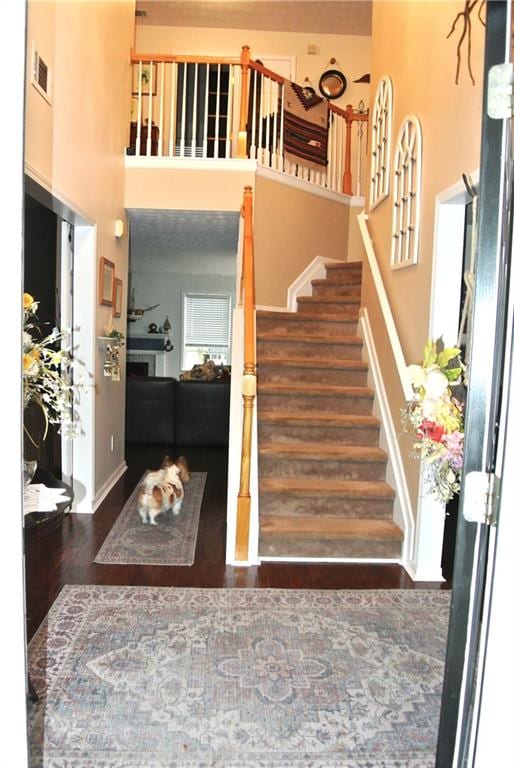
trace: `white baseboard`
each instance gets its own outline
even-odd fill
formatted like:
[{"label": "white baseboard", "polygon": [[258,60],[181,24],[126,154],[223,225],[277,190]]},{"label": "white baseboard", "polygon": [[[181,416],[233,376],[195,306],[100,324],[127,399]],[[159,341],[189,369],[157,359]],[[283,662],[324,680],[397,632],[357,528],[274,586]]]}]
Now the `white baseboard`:
[{"label": "white baseboard", "polygon": [[317,255],[288,288],[287,301],[287,306],[290,312],[296,312],[296,301],[299,296],[312,296],[312,286],[311,281],[315,279],[322,279],[326,277],[324,265],[327,263],[337,263],[339,260],[334,259]]},{"label": "white baseboard", "polygon": [[348,557],[344,558],[332,557],[297,557],[281,556],[264,556],[259,558],[261,563],[268,562],[310,563],[355,564],[393,564],[404,565],[398,558],[356,558]]},{"label": "white baseboard", "polygon": [[256,310],[259,311],[285,312],[287,312],[294,311],[285,306],[258,305],[256,305]]},{"label": "white baseboard", "polygon": [[408,572],[413,572],[415,523],[400,450],[395,427],[388,401],[387,394],[371,329],[367,308],[362,308],[360,318],[360,325],[364,342],[364,352],[367,356],[371,379],[370,383],[375,392],[375,400],[381,422],[381,436],[389,456],[387,481],[396,491],[394,511],[394,520],[402,529],[404,533],[401,562]]},{"label": "white baseboard", "polygon": [[[96,493],[91,506],[90,513],[94,513],[114,486],[127,470],[127,465],[124,460],[114,471],[108,479],[103,484],[100,489]],[[77,509],[76,512],[86,512],[86,510]]]},{"label": "white baseboard", "polygon": [[441,583],[446,581],[442,575],[440,568],[433,569],[427,568],[419,568],[413,567],[409,562],[402,562],[401,564],[412,580],[418,582],[434,582]]}]

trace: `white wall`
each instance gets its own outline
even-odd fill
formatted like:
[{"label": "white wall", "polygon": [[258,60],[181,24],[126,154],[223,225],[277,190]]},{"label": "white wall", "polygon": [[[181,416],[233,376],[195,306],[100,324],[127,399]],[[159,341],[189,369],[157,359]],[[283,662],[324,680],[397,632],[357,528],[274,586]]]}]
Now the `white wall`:
[{"label": "white wall", "polygon": [[158,327],[162,326],[167,314],[171,323],[171,339],[174,349],[165,355],[164,375],[178,378],[180,373],[182,328],[182,294],[186,292],[231,293],[234,308],[236,299],[235,291],[236,281],[236,258],[234,254],[234,270],[231,276],[211,274],[189,274],[169,272],[164,273],[137,271],[131,272],[131,287],[134,289],[138,305],[142,307],[150,306],[158,303],[160,306],[154,310],[145,313],[143,319],[129,324],[128,333],[145,333],[150,323],[156,323]]}]

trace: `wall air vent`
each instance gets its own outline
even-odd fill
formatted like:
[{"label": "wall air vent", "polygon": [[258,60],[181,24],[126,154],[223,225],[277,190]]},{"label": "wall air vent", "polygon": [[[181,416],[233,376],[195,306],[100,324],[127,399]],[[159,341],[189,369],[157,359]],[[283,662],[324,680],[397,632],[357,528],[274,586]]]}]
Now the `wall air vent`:
[{"label": "wall air vent", "polygon": [[51,72],[48,65],[33,45],[32,50],[32,75],[31,80],[32,84],[48,103],[51,104]]}]

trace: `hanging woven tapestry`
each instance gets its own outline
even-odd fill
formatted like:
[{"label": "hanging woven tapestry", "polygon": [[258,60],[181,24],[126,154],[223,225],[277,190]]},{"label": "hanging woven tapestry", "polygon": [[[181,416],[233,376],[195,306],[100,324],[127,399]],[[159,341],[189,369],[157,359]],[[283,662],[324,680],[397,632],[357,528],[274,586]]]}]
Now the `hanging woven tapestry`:
[{"label": "hanging woven tapestry", "polygon": [[295,83],[285,81],[284,86],[284,157],[291,162],[316,170],[326,169],[327,163],[328,117],[328,106],[326,100],[316,95],[313,89],[303,87]]}]

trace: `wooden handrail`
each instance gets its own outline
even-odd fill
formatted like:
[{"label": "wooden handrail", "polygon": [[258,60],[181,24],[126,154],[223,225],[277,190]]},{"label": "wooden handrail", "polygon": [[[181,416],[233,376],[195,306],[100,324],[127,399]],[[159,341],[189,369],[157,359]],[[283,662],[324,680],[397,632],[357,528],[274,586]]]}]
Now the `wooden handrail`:
[{"label": "wooden handrail", "polygon": [[251,501],[250,488],[251,453],[253,412],[256,389],[255,344],[255,301],[254,278],[253,227],[253,202],[252,187],[246,186],[244,192],[242,213],[244,220],[243,253],[242,275],[244,318],[244,361],[242,395],[243,399],[243,420],[240,483],[237,505],[235,560],[248,561]]},{"label": "wooden handrail", "polygon": [[350,122],[355,121],[368,121],[368,110],[363,112],[359,112],[354,110],[352,105],[347,105],[346,109],[343,109],[334,104],[330,102],[328,104],[328,109],[333,112],[343,117],[345,120]]},{"label": "wooden handrail", "polygon": [[286,78],[265,67],[265,66],[254,60],[249,60],[249,67],[253,70],[262,75],[282,85],[286,82]]},{"label": "wooden handrail", "polygon": [[136,53],[131,50],[131,63],[178,63],[220,64],[235,65],[240,65],[240,59],[236,57],[224,57],[206,56],[201,54],[195,55],[169,54]]}]

